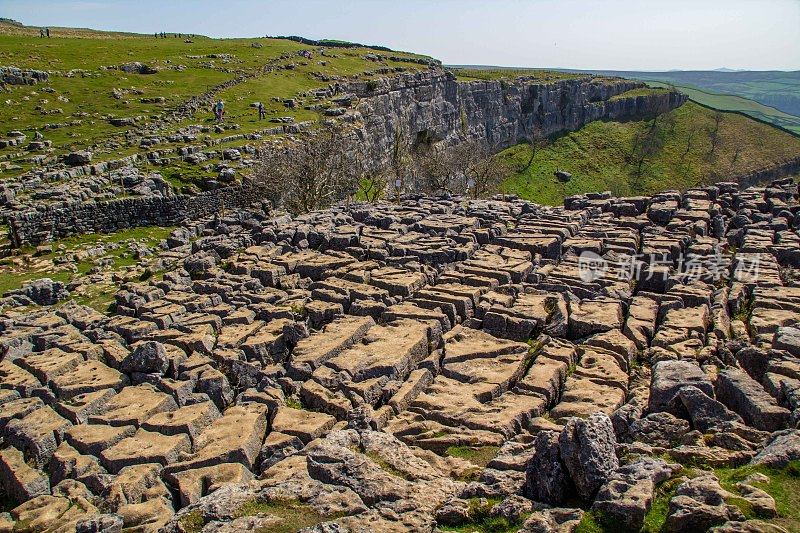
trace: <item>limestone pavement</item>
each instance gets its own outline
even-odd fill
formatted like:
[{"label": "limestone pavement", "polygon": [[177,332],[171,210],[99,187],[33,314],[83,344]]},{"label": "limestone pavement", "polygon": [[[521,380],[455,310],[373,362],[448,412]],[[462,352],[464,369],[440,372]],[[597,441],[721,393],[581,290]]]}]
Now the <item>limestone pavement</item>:
[{"label": "limestone pavement", "polygon": [[[156,280],[121,285],[111,316],[74,304],[57,307],[6,308],[0,321],[0,486],[14,507],[0,517],[0,531],[119,531],[212,532],[293,528],[308,531],[428,531],[470,523],[485,514],[527,531],[571,531],[588,508],[615,518],[629,530],[640,529],[658,485],[681,474],[681,464],[742,465],[753,461],[777,466],[800,457],[800,439],[796,432],[800,383],[800,286],[793,274],[799,258],[797,186],[786,180],[742,191],[730,183],[639,199],[597,194],[569,198],[565,207],[544,207],[506,196],[486,200],[410,197],[398,204],[352,204],[296,217],[266,212],[258,206],[196,221],[173,232],[161,253],[175,267]],[[764,517],[775,516],[775,502],[764,491],[746,483],[733,495],[709,472],[683,481],[670,503],[666,526],[671,531],[754,527],[729,499],[744,499]]]}]

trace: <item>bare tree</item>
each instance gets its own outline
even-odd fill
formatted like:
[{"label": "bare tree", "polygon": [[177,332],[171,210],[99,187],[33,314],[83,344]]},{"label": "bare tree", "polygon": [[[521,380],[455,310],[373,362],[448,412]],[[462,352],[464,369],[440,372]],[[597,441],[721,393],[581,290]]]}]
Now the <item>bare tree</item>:
[{"label": "bare tree", "polygon": [[459,177],[473,198],[483,197],[498,190],[500,183],[510,174],[507,166],[496,153],[500,150],[495,150],[488,143],[473,141],[462,144],[454,150],[454,154],[452,158],[452,164],[456,170]]},{"label": "bare tree", "polygon": [[469,141],[447,149],[427,148],[418,153],[417,166],[425,192],[432,194],[443,192],[452,193],[460,193],[466,191],[474,198],[485,196],[497,190],[501,182],[509,173],[508,167],[488,143],[477,141]]},{"label": "bare tree", "polygon": [[640,178],[643,173],[645,163],[656,154],[661,151],[666,140],[666,132],[662,118],[664,114],[653,117],[645,130],[640,130],[635,136],[631,155],[636,168],[635,177]]},{"label": "bare tree", "polygon": [[431,145],[421,147],[417,150],[415,159],[414,160],[416,172],[420,178],[420,185],[423,191],[428,194],[453,193],[452,182],[452,177],[454,173],[452,151],[444,149]]},{"label": "bare tree", "polygon": [[693,144],[698,131],[696,127],[692,127],[688,132],[686,140],[686,146],[684,151],[681,157],[681,161],[683,161],[693,148]]},{"label": "bare tree", "polygon": [[389,183],[389,175],[384,171],[367,172],[361,177],[358,183],[358,193],[361,198],[371,203],[375,203],[383,197]]},{"label": "bare tree", "polygon": [[711,149],[709,153],[709,158],[713,156],[715,152],[718,147],[720,140],[719,129],[720,131],[720,126],[723,120],[723,116],[721,112],[717,111],[713,114],[714,125],[709,129],[709,136],[711,143]]},{"label": "bare tree", "polygon": [[335,202],[349,197],[356,192],[360,178],[363,174],[352,146],[340,129],[333,127],[327,127],[306,135],[299,141],[289,146],[267,145],[262,148],[261,160],[253,175],[254,181],[268,190],[273,203],[282,205],[291,212],[304,213],[330,205]]},{"label": "bare tree", "polygon": [[545,138],[541,129],[539,126],[533,126],[529,134],[525,139],[531,150],[529,158],[522,170],[524,172],[530,168],[538,152],[547,146],[548,142],[547,138]]},{"label": "bare tree", "polygon": [[406,133],[402,128],[398,128],[395,132],[391,158],[389,162],[389,169],[395,181],[403,182],[409,173],[413,163],[411,151],[411,144]]}]

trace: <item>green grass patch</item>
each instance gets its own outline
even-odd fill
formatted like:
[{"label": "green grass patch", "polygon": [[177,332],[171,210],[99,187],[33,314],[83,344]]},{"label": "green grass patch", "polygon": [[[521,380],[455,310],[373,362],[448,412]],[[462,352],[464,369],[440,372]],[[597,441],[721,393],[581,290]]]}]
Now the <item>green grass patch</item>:
[{"label": "green grass patch", "polygon": [[294,533],[302,529],[314,526],[322,522],[338,518],[344,515],[338,513],[323,515],[310,506],[293,499],[265,501],[254,499],[245,503],[233,513],[235,518],[240,517],[262,515],[270,515],[281,519],[280,523],[272,524],[267,528],[256,529],[254,533]]},{"label": "green grass patch", "polygon": [[[94,246],[101,243],[110,244],[134,241],[148,247],[153,247],[170,234],[174,228],[150,226],[134,228],[107,234],[86,234],[64,238],[51,243],[51,251],[36,255],[36,248],[28,247],[20,249],[17,256],[6,258],[0,261],[0,296],[8,291],[20,288],[25,282],[42,278],[48,278],[65,283],[72,281],[78,277],[88,274],[95,265],[95,260],[102,258],[110,259],[109,269],[115,271],[138,263],[130,246],[121,246],[108,250],[102,255],[77,261],[53,263],[49,261],[62,259],[68,255]],[[113,299],[112,295],[116,287],[98,285],[92,288],[93,294],[85,300],[87,304],[99,310],[107,308]],[[69,265],[75,265],[76,273],[69,269]]]},{"label": "green grass patch", "polygon": [[[765,483],[752,481],[750,484],[765,491],[772,496],[775,500],[778,517],[770,519],[761,519],[769,523],[773,523],[792,531],[800,531],[800,461],[791,461],[784,469],[774,469],[758,465],[747,465],[736,468],[714,468],[714,473],[719,477],[722,487],[736,494],[735,484],[744,480],[752,474],[759,473],[767,476],[770,480]],[[755,515],[751,506],[737,497],[735,501],[729,502],[738,506],[746,516],[751,517]]]},{"label": "green grass patch", "polygon": [[666,520],[669,513],[669,503],[682,481],[681,476],[688,473],[684,471],[680,471],[678,477],[674,477],[660,484],[657,488],[653,501],[649,510],[645,516],[642,531],[645,533],[659,533],[663,531]]},{"label": "green grass patch", "polygon": [[632,89],[613,96],[608,100],[611,101],[621,100],[627,98],[631,98],[643,96],[650,96],[660,94],[668,94],[669,90],[661,88],[640,87],[640,88]]},{"label": "green grass patch", "polygon": [[601,512],[589,510],[585,512],[575,531],[577,533],[606,533],[610,531],[615,531],[612,527],[613,521],[607,518]]},{"label": "green grass patch", "polygon": [[[800,117],[785,112],[747,97],[734,94],[726,94],[703,89],[689,85],[672,85],[661,82],[647,82],[654,87],[669,87],[685,94],[693,101],[720,110],[741,112],[763,121],[769,122],[787,129],[800,135]],[[776,96],[771,89],[764,93],[757,93],[757,95],[768,100]],[[800,90],[800,83],[793,90]]]},{"label": "green grass patch", "polygon": [[212,169],[207,171],[202,168],[207,165],[213,165],[215,161],[211,160],[207,160],[200,165],[193,165],[182,161],[171,162],[168,166],[161,169],[156,169],[163,177],[176,190],[180,192],[184,192],[188,186],[194,186],[202,188],[204,182],[210,179],[216,179],[219,174]]},{"label": "green grass patch", "polygon": [[468,522],[455,526],[439,525],[438,528],[443,531],[451,531],[467,533],[510,533],[519,529],[519,525],[510,522],[504,518],[500,517],[492,517],[490,513],[492,507],[503,500],[495,498],[486,499],[482,502],[480,498],[473,498],[469,500]]},{"label": "green grass patch", "polygon": [[[324,107],[333,104],[302,95],[310,90],[326,88],[332,79],[349,77],[372,80],[380,68],[425,69],[423,65],[402,60],[420,58],[416,54],[392,52],[400,61],[385,59],[376,62],[365,57],[375,51],[365,47],[327,49],[323,55],[316,46],[278,38],[212,39],[204,36],[156,38],[152,35],[129,34],[65,28],[53,28],[54,39],[39,39],[37,29],[0,23],[0,64],[23,68],[48,69],[49,79],[36,85],[10,85],[4,93],[4,104],[0,109],[0,121],[8,129],[22,130],[31,140],[38,130],[53,146],[42,153],[54,160],[71,150],[89,148],[94,154],[93,163],[152,150],[170,151],[183,143],[163,143],[151,148],[139,147],[135,133],[147,125],[158,125],[158,131],[151,132],[162,139],[189,125],[211,126],[214,122],[210,108],[199,109],[195,115],[158,123],[191,98],[208,93],[225,101],[225,123],[237,123],[240,128],[220,133],[208,132],[208,139],[250,133],[278,126],[269,119],[288,116],[298,121],[322,119]],[[169,181],[178,188],[210,177],[201,169],[190,169],[177,158],[162,169]],[[0,179],[19,175],[33,166],[19,146],[0,149],[0,156],[9,155],[10,168],[0,168]],[[158,69],[155,73],[141,74],[119,70],[120,64],[138,62]],[[266,106],[267,120],[259,120],[257,111],[250,104],[261,101]],[[113,117],[135,119],[133,125],[115,126],[110,121]],[[217,90],[217,86],[235,79],[244,80],[227,89]],[[290,108],[283,105],[286,99],[294,99],[300,104]],[[300,51],[309,51],[312,57],[301,57]],[[220,149],[240,141],[232,141],[216,147]]]},{"label": "green grass patch", "polygon": [[203,528],[205,522],[201,510],[194,510],[183,516],[178,522],[184,532],[185,533],[199,533]]},{"label": "green grass patch", "polygon": [[575,79],[587,76],[586,74],[555,71],[543,69],[509,68],[489,67],[481,68],[459,67],[453,66],[448,68],[455,74],[457,79],[463,81],[473,81],[480,80],[485,81],[514,79],[521,77],[529,78],[542,83],[559,81],[566,79]]},{"label": "green grass patch", "polygon": [[11,290],[21,288],[26,282],[42,278],[49,278],[55,281],[59,281],[67,284],[72,278],[73,274],[67,271],[60,271],[49,273],[32,272],[12,273],[8,273],[2,272],[3,268],[0,268],[1,275],[0,276],[0,296]]},{"label": "green grass patch", "polygon": [[465,446],[450,446],[445,452],[447,456],[461,458],[469,461],[483,469],[490,461],[496,457],[499,447],[495,446],[483,446],[479,447]]},{"label": "green grass patch", "polygon": [[118,289],[117,285],[109,284],[95,284],[86,293],[72,298],[76,303],[90,307],[102,313],[107,313],[111,312],[115,303],[114,295]]}]

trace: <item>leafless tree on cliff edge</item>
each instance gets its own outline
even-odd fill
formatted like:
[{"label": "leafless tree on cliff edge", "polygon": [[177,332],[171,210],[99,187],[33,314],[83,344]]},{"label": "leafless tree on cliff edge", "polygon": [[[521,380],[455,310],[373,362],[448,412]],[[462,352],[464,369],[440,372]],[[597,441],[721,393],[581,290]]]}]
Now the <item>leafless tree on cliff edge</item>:
[{"label": "leafless tree on cliff edge", "polygon": [[293,213],[305,213],[328,206],[339,200],[350,197],[357,189],[362,172],[349,142],[339,129],[332,127],[327,127],[312,134],[306,134],[300,141],[290,145],[267,145],[262,148],[261,160],[254,174],[254,181],[267,189],[270,199],[277,205],[281,205]]}]

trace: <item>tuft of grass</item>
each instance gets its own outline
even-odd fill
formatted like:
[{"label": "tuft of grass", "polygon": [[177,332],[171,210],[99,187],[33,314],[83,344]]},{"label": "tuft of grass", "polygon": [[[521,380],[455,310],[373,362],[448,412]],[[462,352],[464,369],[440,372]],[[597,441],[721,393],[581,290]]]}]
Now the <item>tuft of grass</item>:
[{"label": "tuft of grass", "polygon": [[479,447],[465,446],[451,446],[446,449],[445,454],[451,457],[456,457],[468,460],[480,468],[484,468],[490,461],[496,457],[499,447],[495,446],[483,446]]},{"label": "tuft of grass", "polygon": [[568,367],[566,373],[566,377],[568,378],[573,374],[577,367],[577,363],[576,362],[572,362]]},{"label": "tuft of grass", "polygon": [[375,463],[382,469],[392,475],[403,479],[410,480],[414,480],[413,476],[411,476],[395,468],[379,455],[376,453],[371,451],[367,451],[363,454]]},{"label": "tuft of grass", "polygon": [[300,401],[293,397],[287,396],[285,399],[285,405],[288,407],[295,409],[304,409],[304,408]]},{"label": "tuft of grass", "polygon": [[185,533],[200,533],[205,523],[202,512],[198,509],[191,512],[185,515],[179,520],[179,524],[184,532]]},{"label": "tuft of grass", "polygon": [[469,499],[468,522],[455,526],[438,525],[438,529],[444,531],[452,531],[466,533],[510,533],[519,529],[518,524],[511,523],[503,517],[492,517],[490,513],[492,507],[501,501],[499,498],[488,498],[484,503],[478,498]]},{"label": "tuft of grass", "polygon": [[753,296],[748,296],[742,303],[736,311],[733,316],[734,319],[740,320],[747,324],[748,324],[754,308],[755,304],[755,300]]},{"label": "tuft of grass", "polygon": [[323,515],[310,506],[294,499],[263,501],[253,499],[245,503],[232,514],[235,518],[260,515],[270,515],[281,519],[280,523],[270,525],[268,529],[258,529],[254,533],[291,533],[314,526],[322,522],[342,517],[342,513],[335,513],[328,515]]}]

